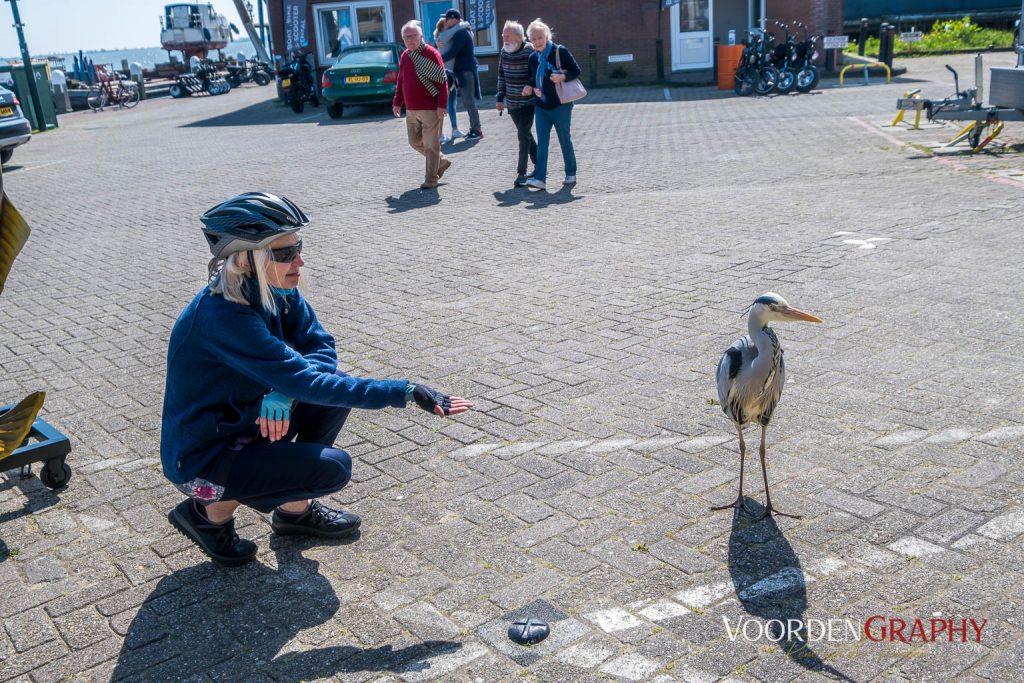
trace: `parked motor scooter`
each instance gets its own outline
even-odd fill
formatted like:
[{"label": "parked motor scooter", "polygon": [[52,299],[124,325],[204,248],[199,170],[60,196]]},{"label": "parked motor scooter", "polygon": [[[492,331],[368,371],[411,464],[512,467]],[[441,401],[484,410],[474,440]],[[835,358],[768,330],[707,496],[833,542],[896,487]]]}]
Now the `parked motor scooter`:
[{"label": "parked motor scooter", "polygon": [[295,51],[286,67],[280,69],[278,73],[282,80],[281,87],[286,93],[286,99],[293,111],[298,114],[303,111],[305,102],[309,101],[313,107],[319,106],[319,101],[313,68],[307,58],[309,53],[303,53]]},{"label": "parked motor scooter", "polygon": [[226,66],[228,73],[226,79],[233,87],[237,87],[246,82],[254,82],[260,86],[266,86],[271,80],[270,69],[268,64],[254,60],[243,60],[234,63],[230,63]]}]

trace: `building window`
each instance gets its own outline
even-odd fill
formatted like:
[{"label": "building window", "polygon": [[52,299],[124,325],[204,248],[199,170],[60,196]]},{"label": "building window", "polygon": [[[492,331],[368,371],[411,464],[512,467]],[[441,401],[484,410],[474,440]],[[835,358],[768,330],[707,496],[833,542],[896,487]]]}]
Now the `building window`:
[{"label": "building window", "polygon": [[344,49],[359,44],[390,42],[390,38],[393,34],[389,1],[371,0],[358,2],[316,5],[316,18],[315,27],[317,35],[318,61],[321,66],[331,66]]},{"label": "building window", "polygon": [[[450,9],[457,9],[466,17],[465,3],[460,0],[418,0],[416,4],[417,16],[423,26],[426,41],[432,45],[434,44],[433,34],[438,20]],[[497,27],[497,17],[488,28],[474,31],[475,54],[481,55],[490,54],[497,54],[499,47]]]}]

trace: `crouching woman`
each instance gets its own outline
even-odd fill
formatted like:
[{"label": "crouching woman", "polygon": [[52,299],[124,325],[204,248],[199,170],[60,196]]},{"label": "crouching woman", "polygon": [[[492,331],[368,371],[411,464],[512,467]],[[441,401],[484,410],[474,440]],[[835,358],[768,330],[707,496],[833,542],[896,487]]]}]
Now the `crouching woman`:
[{"label": "crouching woman", "polygon": [[255,191],[240,195],[209,210],[202,218],[203,230],[213,256],[209,264],[210,282],[181,313],[170,335],[161,442],[161,458],[164,475],[189,497],[169,512],[169,522],[213,559],[224,564],[240,564],[256,557],[256,543],[239,538],[234,528],[234,510],[242,504],[264,513],[272,512],[271,527],[276,534],[339,538],[354,534],[362,521],[357,515],[327,506],[316,499],[341,490],[351,478],[352,459],[333,445],[351,409],[404,408],[410,400],[441,417],[466,412],[471,403],[404,380],[360,379],[339,372],[333,337],[325,331],[299,289],[303,259],[299,231],[310,219],[289,199]]}]

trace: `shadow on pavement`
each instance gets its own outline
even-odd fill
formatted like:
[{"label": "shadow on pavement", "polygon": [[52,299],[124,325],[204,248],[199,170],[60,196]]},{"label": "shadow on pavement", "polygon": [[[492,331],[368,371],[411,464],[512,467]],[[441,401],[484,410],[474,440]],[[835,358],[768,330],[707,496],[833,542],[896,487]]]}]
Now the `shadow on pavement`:
[{"label": "shadow on pavement", "polygon": [[[765,623],[765,637],[776,643],[793,662],[804,668],[844,681],[853,680],[826,663],[811,648],[807,640],[806,616],[807,596],[804,574],[797,556],[772,517],[757,521],[736,511],[734,514],[728,552],[728,565],[735,592],[744,610]],[[765,507],[746,497],[746,504],[755,518],[763,512]],[[790,620],[797,620],[800,629],[789,629]]]},{"label": "shadow on pavement", "polygon": [[563,185],[557,192],[538,191],[525,188],[514,188],[509,190],[494,192],[494,196],[499,202],[498,206],[502,208],[525,204],[527,209],[542,209],[552,205],[567,204],[584,198],[582,196],[572,195],[573,185]]},{"label": "shadow on pavement", "polygon": [[459,142],[449,142],[442,145],[440,150],[446,155],[451,155],[460,153],[471,150],[478,144],[479,140],[471,140],[469,141],[463,140]]},{"label": "shadow on pavement", "polygon": [[[35,514],[60,502],[60,493],[45,487],[35,474],[22,480],[19,468],[6,472],[6,476],[0,476],[0,493],[13,488],[18,488],[27,500],[22,507],[0,513],[0,529],[9,522],[24,516]],[[6,547],[0,538],[0,562],[7,557]],[[33,471],[37,473],[42,464],[33,464]],[[74,486],[73,480],[68,486]]]},{"label": "shadow on pavement", "polygon": [[346,109],[345,115],[340,119],[330,119],[327,114],[324,103],[315,108],[307,106],[302,113],[296,114],[287,106],[272,99],[268,99],[242,108],[212,117],[185,124],[179,127],[225,127],[290,124],[324,125],[328,126],[356,124],[393,118],[390,112],[378,107],[368,106],[354,106]]},{"label": "shadow on pavement", "polygon": [[441,198],[438,189],[447,183],[441,183],[438,188],[427,190],[415,188],[402,193],[399,197],[389,196],[384,199],[389,208],[387,213],[392,214],[403,213],[407,211],[429,207],[441,203]]},{"label": "shadow on pavement", "polygon": [[216,680],[269,680],[290,683],[356,672],[414,672],[430,670],[432,658],[458,651],[463,644],[452,641],[430,641],[397,649],[389,645],[365,649],[346,637],[339,628],[322,629],[313,641],[337,644],[309,648],[306,641],[297,649],[281,652],[302,631],[330,622],[341,605],[329,581],[319,573],[319,562],[304,558],[288,546],[276,547],[277,570],[256,562],[230,569],[208,562],[175,572],[161,580],[139,608],[127,629],[111,680],[149,681],[196,680],[208,676]]}]

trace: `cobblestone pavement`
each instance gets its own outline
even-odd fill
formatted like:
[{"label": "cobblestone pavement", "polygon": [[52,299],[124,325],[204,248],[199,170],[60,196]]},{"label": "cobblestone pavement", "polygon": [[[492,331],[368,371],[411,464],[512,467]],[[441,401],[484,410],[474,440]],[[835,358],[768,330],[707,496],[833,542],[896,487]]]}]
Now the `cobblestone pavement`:
[{"label": "cobblestone pavement", "polygon": [[[454,165],[437,193],[420,193],[422,164],[405,143],[404,125],[379,108],[334,122],[318,109],[298,116],[268,100],[271,90],[248,87],[218,98],[144,101],[136,110],[75,113],[16,153],[4,181],[35,231],[8,281],[0,310],[0,397],[7,404],[38,388],[49,392],[43,415],[72,438],[72,484],[56,494],[9,471],[0,480],[0,680],[363,681],[809,681],[827,676],[856,681],[1021,681],[1024,508],[1021,264],[1022,187],[994,171],[1024,166],[1019,154],[939,161],[905,145],[937,133],[879,129],[907,87],[940,97],[952,90],[940,60],[916,60],[900,83],[779,98],[739,99],[704,88],[599,90],[574,112],[580,185],[540,194],[514,189],[514,131],[508,117],[484,113],[485,140],[453,148]],[[206,256],[197,218],[213,203],[253,187],[280,192],[306,208],[316,222],[306,231],[308,295],[338,342],[343,369],[366,376],[411,377],[474,399],[477,411],[445,422],[415,410],[355,413],[340,440],[356,460],[354,482],[333,500],[365,517],[363,536],[352,544],[320,544],[272,537],[267,517],[242,509],[240,531],[260,544],[259,562],[231,570],[213,565],[167,523],[165,513],[180,497],[160,474],[157,456],[167,334],[178,312],[204,281]],[[733,429],[715,405],[714,368],[723,349],[746,328],[742,312],[768,289],[825,318],[825,325],[778,325],[788,355],[789,385],[767,437],[775,504],[804,518],[754,523],[707,509],[736,495],[739,453]],[[554,624],[550,639],[528,650],[504,638],[510,620],[538,614]],[[906,623],[911,643],[867,640],[860,629],[874,615]],[[913,639],[913,619],[955,619],[934,643]],[[807,624],[808,647],[777,630],[792,618]],[[745,480],[751,500],[765,500],[755,457]],[[555,150],[551,180],[562,178]]]}]

